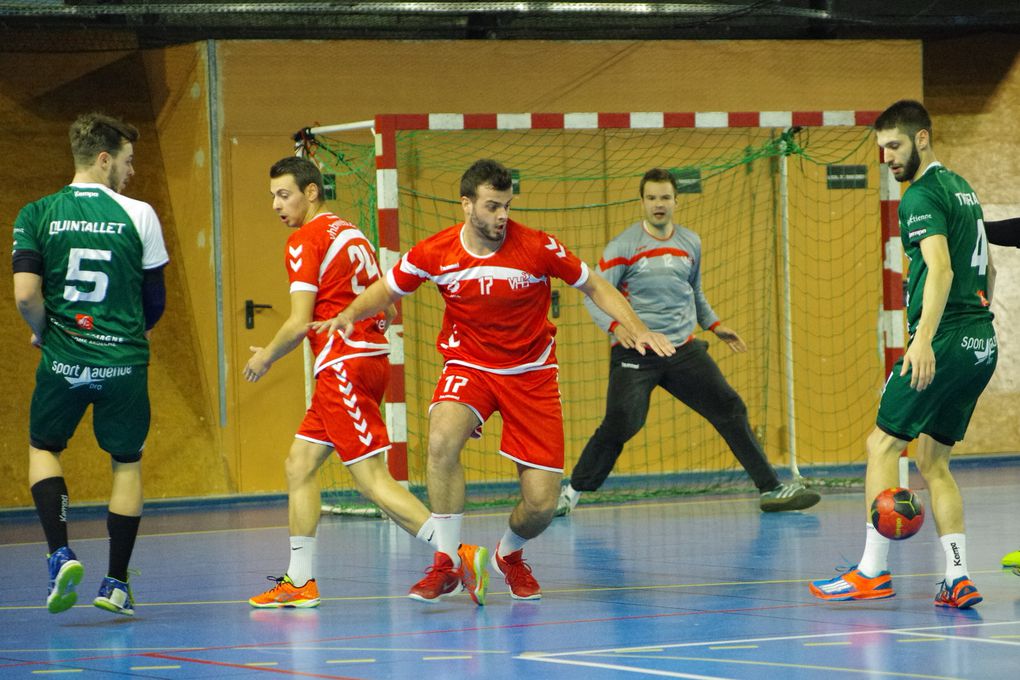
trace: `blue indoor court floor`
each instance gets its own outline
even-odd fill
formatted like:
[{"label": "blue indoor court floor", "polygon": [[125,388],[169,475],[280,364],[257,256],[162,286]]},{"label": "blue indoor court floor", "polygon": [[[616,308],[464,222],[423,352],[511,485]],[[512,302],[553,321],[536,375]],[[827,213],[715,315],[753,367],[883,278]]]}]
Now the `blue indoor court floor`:
[{"label": "blue indoor court floor", "polygon": [[[466,594],[429,606],[403,596],[432,561],[427,549],[386,520],[325,516],[320,527],[318,569],[322,606],[313,610],[253,610],[246,602],[287,567],[286,504],[202,506],[197,509],[148,509],[133,559],[136,617],[119,617],[90,606],[106,566],[105,516],[71,517],[71,544],[87,570],[78,606],[57,616],[46,612],[45,545],[33,515],[0,515],[0,561],[8,577],[0,587],[0,678],[416,678],[486,679],[666,677],[675,678],[1020,678],[1020,577],[998,567],[1002,554],[1020,547],[1020,460],[962,468],[958,474],[967,507],[969,572],[986,600],[971,611],[945,610],[931,603],[944,569],[942,551],[930,517],[918,535],[891,548],[895,598],[861,603],[823,603],[809,595],[807,581],[835,575],[834,567],[856,562],[863,546],[862,492],[828,492],[817,507],[801,513],[764,515],[758,511],[756,497],[732,496],[580,507],[569,517],[559,519],[524,551],[545,594],[539,602],[512,601],[502,580],[493,577],[487,607],[475,607]],[[468,514],[464,523],[464,540],[493,546],[504,530],[507,509]]]}]

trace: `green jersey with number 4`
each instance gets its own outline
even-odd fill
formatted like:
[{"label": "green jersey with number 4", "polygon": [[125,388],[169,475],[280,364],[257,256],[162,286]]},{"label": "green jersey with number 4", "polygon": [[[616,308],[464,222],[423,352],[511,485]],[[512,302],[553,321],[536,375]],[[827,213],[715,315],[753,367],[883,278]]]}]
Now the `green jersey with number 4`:
[{"label": "green jersey with number 4", "polygon": [[23,207],[14,224],[14,250],[37,251],[43,258],[43,293],[47,317],[47,329],[43,338],[43,348],[46,355],[104,366],[142,365],[148,363],[149,353],[142,303],[143,270],[164,266],[168,260],[159,221],[153,209],[146,203],[125,197],[100,184],[81,183],[72,185]]},{"label": "green jersey with number 4", "polygon": [[944,330],[993,319],[987,296],[988,244],[984,228],[982,208],[975,193],[966,180],[935,162],[905,192],[898,207],[902,243],[909,260],[909,279],[907,291],[907,315],[909,332],[913,335],[922,312],[923,292],[928,270],[921,253],[921,240],[939,234],[946,236],[954,277],[939,328]]}]

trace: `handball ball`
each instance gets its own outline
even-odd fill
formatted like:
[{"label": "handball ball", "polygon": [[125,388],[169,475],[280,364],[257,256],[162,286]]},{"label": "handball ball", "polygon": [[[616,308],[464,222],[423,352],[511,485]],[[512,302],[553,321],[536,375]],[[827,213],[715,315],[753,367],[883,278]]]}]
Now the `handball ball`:
[{"label": "handball ball", "polygon": [[906,539],[916,534],[923,524],[924,518],[924,510],[923,505],[915,493],[906,488],[891,488],[883,491],[876,497],[871,507],[871,520],[873,525],[878,532],[889,539],[898,540]]}]

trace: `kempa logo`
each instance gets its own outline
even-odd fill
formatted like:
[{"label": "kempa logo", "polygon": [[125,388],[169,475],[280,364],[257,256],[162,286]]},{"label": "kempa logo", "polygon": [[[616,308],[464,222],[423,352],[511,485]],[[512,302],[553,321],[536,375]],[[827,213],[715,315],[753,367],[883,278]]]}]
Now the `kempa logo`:
[{"label": "kempa logo", "polygon": [[923,214],[921,215],[911,215],[908,219],[906,225],[908,227],[914,223],[924,220],[928,220],[932,219],[932,214]]},{"label": "kempa logo", "polygon": [[133,366],[121,367],[94,367],[66,364],[62,362],[54,361],[51,365],[51,369],[55,374],[60,375],[71,385],[71,389],[88,386],[94,389],[102,389],[102,381],[108,378],[131,375]]}]

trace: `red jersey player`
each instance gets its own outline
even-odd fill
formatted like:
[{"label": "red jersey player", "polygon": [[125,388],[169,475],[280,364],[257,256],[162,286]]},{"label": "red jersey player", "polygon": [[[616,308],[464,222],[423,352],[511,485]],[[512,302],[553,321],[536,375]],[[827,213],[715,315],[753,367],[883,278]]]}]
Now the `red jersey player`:
[{"label": "red jersey player", "polygon": [[460,453],[469,436],[496,410],[502,415],[503,430],[499,453],[517,465],[521,498],[509,517],[509,524],[492,557],[492,566],[503,576],[514,599],[540,599],[541,591],[522,555],[525,542],[541,534],[553,518],[564,461],[563,429],[554,340],[556,329],[548,320],[553,276],[586,293],[599,307],[634,333],[634,346],[668,356],[675,349],[663,335],[649,332],[620,293],[570,252],[554,237],[508,219],[513,194],[510,171],[493,160],[478,160],[463,174],[460,189],[465,220],[415,244],[383,279],[373,284],[332,321],[315,324],[318,329],[356,334],[359,321],[381,311],[428,280],[436,284],[447,305],[437,345],[446,362],[430,407],[427,479],[437,551],[424,579],[412,587],[409,597],[431,602],[458,591],[462,583],[475,587],[485,579],[484,563],[479,569],[478,551],[458,550],[465,492]]},{"label": "red jersey player", "polygon": [[309,333],[309,322],[330,318],[380,277],[372,246],[358,228],[324,209],[322,176],[317,167],[307,159],[290,157],[278,161],[270,170],[273,207],[286,226],[297,229],[287,240],[285,262],[290,280],[291,313],[267,347],[250,347],[253,354],[244,369],[244,378],[253,383],[263,376],[275,361],[297,347],[307,335],[314,354],[315,388],[311,404],[298,430],[285,463],[289,495],[290,565],[282,577],[269,577],[276,585],[248,601],[254,608],[317,607],[320,600],[314,575],[315,537],[321,507],[317,471],[334,449],[353,476],[359,491],[407,531],[429,544],[433,531],[428,509],[414,496],[391,477],[383,453],[391,447],[379,406],[389,377],[388,345],[383,332],[395,310],[391,306],[357,324],[346,336]]}]

